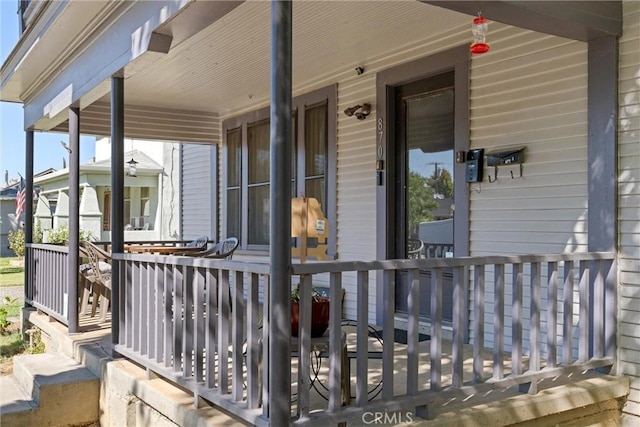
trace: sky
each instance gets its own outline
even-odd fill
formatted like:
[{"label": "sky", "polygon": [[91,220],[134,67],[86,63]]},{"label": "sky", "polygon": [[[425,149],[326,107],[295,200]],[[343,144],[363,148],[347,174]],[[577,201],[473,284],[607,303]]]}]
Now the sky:
[{"label": "sky", "polygon": [[[8,171],[9,179],[25,176],[25,136],[22,104],[0,102],[0,180],[0,187],[4,186],[5,171]],[[49,168],[62,169],[64,157],[68,163],[68,152],[61,146],[60,141],[68,142],[68,134],[35,132],[34,137],[34,172],[38,173]],[[17,10],[18,6],[18,0],[0,0],[0,63],[4,62],[19,39],[19,30]],[[80,145],[80,164],[87,163],[94,155],[94,147],[95,137],[89,136],[81,136]]]}]

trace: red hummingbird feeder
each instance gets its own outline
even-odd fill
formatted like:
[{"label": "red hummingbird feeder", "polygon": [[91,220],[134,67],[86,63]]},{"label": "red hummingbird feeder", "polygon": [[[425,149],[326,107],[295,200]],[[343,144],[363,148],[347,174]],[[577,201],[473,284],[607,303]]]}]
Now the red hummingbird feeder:
[{"label": "red hummingbird feeder", "polygon": [[470,47],[471,54],[481,54],[485,53],[489,51],[489,46],[486,42],[486,36],[488,31],[488,27],[487,18],[480,16],[474,18],[472,27],[473,41]]}]

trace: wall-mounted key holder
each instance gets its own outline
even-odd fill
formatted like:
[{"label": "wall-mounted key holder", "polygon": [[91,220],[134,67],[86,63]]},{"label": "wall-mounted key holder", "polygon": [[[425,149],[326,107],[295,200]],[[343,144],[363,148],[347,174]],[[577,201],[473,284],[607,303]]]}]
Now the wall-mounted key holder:
[{"label": "wall-mounted key holder", "polygon": [[514,176],[513,170],[509,171],[512,179],[521,178],[523,175],[524,151],[525,147],[487,153],[487,166],[494,166],[494,175],[493,179],[489,173],[488,175],[488,179],[490,183],[497,181],[498,171],[499,166],[508,166],[519,165],[520,172],[519,176]]}]

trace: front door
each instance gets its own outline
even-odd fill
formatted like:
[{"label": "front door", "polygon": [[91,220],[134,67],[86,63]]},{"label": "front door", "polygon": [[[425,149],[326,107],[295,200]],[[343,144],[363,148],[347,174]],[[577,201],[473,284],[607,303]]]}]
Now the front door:
[{"label": "front door", "polygon": [[[395,92],[395,111],[396,173],[395,204],[398,208],[395,218],[395,258],[418,258],[453,257],[454,247],[454,72],[449,72],[398,87]],[[420,316],[429,318],[430,306],[430,272],[420,271]],[[443,275],[443,319],[451,321],[452,316],[452,272],[444,270]],[[407,312],[407,272],[399,272],[397,277],[396,298],[396,311]]]}]

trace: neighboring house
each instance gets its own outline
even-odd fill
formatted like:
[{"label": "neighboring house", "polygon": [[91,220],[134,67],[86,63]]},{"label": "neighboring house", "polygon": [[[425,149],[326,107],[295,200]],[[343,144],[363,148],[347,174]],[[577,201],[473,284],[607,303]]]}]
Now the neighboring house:
[{"label": "neighboring house", "polygon": [[[15,254],[9,247],[9,243],[8,236],[9,232],[16,231],[23,226],[22,221],[24,221],[24,213],[21,218],[16,218],[15,213],[16,209],[15,202],[20,180],[15,178],[10,182],[5,179],[5,185],[0,191],[0,257],[16,256]],[[40,177],[55,172],[55,169],[50,168],[33,176]],[[38,203],[34,199],[34,206]]]},{"label": "neighboring house", "polygon": [[[328,257],[340,261],[405,259],[412,228],[426,243],[449,243],[452,227],[452,257],[615,252],[614,276],[618,297],[606,307],[616,314],[616,325],[606,324],[615,340],[613,373],[631,378],[631,392],[624,410],[630,423],[640,420],[640,215],[640,55],[640,2],[627,0],[604,2],[457,2],[453,1],[293,2],[293,194],[318,198],[329,224]],[[128,137],[181,141],[179,163],[180,185],[180,232],[184,238],[205,234],[216,240],[226,236],[239,237],[241,259],[268,261],[270,240],[270,2],[194,2],[186,1],[144,2],[33,2],[28,12],[25,32],[1,70],[2,100],[25,103],[25,129],[67,131],[72,114],[82,115],[77,132],[107,136],[110,122]],[[345,318],[354,319],[364,311],[370,323],[381,324],[388,302],[382,290],[397,279],[396,301],[408,295],[408,280],[400,273],[392,279],[373,272],[365,279],[355,273],[343,276]],[[453,204],[432,203],[441,190],[434,186],[415,200],[413,173],[429,178],[435,163],[453,177]],[[489,19],[489,53],[470,57],[470,23],[479,10]],[[521,150],[524,155],[478,173],[486,155]],[[448,221],[434,241],[425,217]],[[483,323],[485,345],[494,345],[493,317]],[[428,291],[419,312],[425,325],[431,321]],[[407,321],[406,307],[399,302],[393,307],[398,324]],[[471,289],[466,289],[464,319],[473,318]],[[368,302],[357,301],[358,284],[368,284]],[[152,362],[130,348],[121,349],[141,363]],[[443,308],[445,325],[452,329],[450,304]],[[505,306],[505,324],[511,324],[511,294]],[[409,213],[414,206],[424,203],[414,221]],[[124,122],[115,112],[120,102],[124,106]],[[98,213],[101,193],[95,189],[95,206]],[[131,210],[127,216],[145,216],[143,210]],[[487,301],[498,298],[487,286]],[[445,284],[454,276],[445,270]],[[522,273],[529,279],[533,268]]]},{"label": "neighboring house", "polygon": [[15,256],[14,252],[9,247],[8,233],[18,230],[19,224],[15,217],[15,201],[17,190],[17,185],[15,185],[3,188],[0,192],[0,257],[4,257]]},{"label": "neighboring house", "polygon": [[[136,175],[125,177],[124,214],[127,240],[169,240],[177,237],[177,211],[174,207],[178,201],[177,185],[174,181],[176,172],[170,169],[177,160],[177,145],[145,141],[128,141],[136,149],[125,153],[125,158],[128,162],[132,159],[136,161]],[[106,138],[96,142],[96,161],[80,166],[80,229],[84,232],[90,232],[96,240],[109,241],[111,229],[111,168],[109,142]],[[35,180],[36,185],[40,187],[40,195],[34,214],[44,232],[44,240],[47,240],[47,230],[68,226],[69,205],[68,186],[68,176],[69,172],[68,168]]]}]

